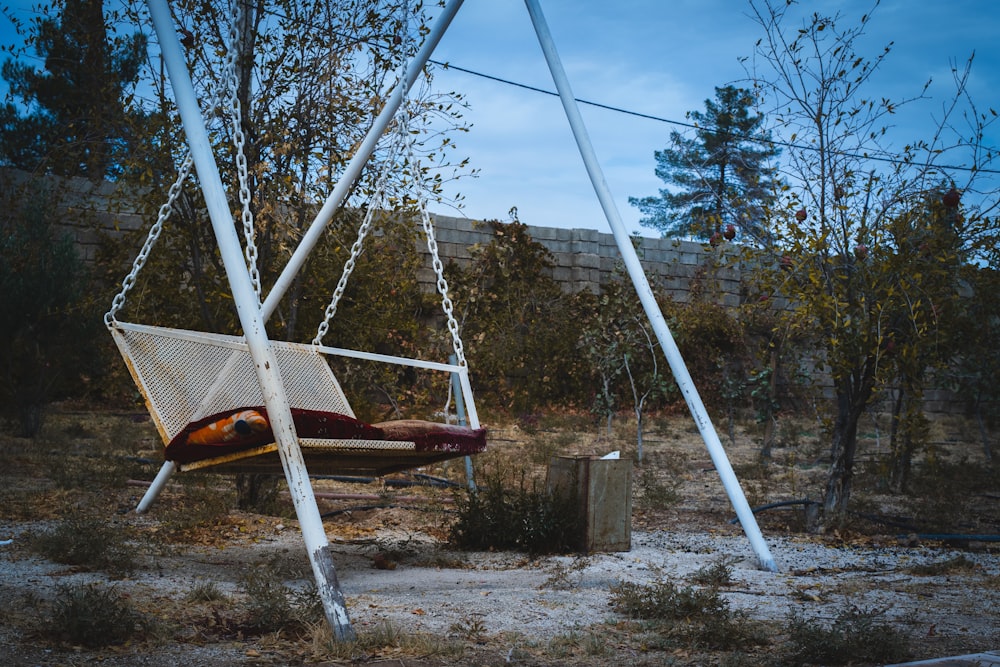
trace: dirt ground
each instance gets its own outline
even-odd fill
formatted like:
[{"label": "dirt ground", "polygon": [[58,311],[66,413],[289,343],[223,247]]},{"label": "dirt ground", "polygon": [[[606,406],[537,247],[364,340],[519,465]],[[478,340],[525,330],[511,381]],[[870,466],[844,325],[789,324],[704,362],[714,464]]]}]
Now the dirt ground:
[{"label": "dirt ground", "polygon": [[[66,410],[51,415],[43,435],[33,441],[0,435],[0,665],[159,665],[328,664],[418,665],[751,665],[780,664],[793,619],[828,626],[851,610],[864,610],[906,637],[912,660],[1000,649],[1000,546],[990,538],[1000,533],[1000,488],[970,430],[958,420],[938,423],[923,461],[935,475],[914,478],[914,492],[899,497],[879,490],[877,466],[886,435],[874,420],[867,428],[852,520],[820,535],[803,531],[803,504],[778,506],[757,516],[779,572],[765,572],[739,525],[695,429],[682,416],[656,420],[646,439],[644,464],[634,467],[630,551],[533,557],[513,552],[463,552],[447,545],[448,528],[455,519],[455,489],[351,484],[325,478],[314,482],[340,581],[359,642],[334,647],[322,621],[291,631],[253,633],[244,612],[248,573],[262,572],[292,590],[308,589],[312,576],[287,497],[279,497],[271,514],[235,511],[232,477],[190,473],[178,477],[147,515],[132,511],[158,467],[156,435],[142,415]],[[654,585],[661,581],[702,589],[712,568],[727,575],[716,589],[727,606],[764,630],[767,640],[723,650],[663,640],[660,628],[625,617],[613,604],[613,590],[623,584]],[[770,464],[758,462],[753,426],[737,427],[723,439],[752,506],[820,496],[824,471],[821,440],[807,422],[788,429]],[[491,429],[491,450],[477,461],[477,470],[499,470],[518,460],[544,476],[544,461],[554,454],[601,454],[616,448],[634,456],[634,436],[625,422],[611,436],[582,417]],[[155,629],[119,644],[90,649],[53,638],[49,621],[59,592],[93,582],[126,598]],[[35,537],[76,516],[97,516],[127,537],[133,566],[126,571],[60,563],[38,554]],[[436,478],[464,481],[460,462],[426,471]],[[215,593],[203,600],[191,593],[207,588]]]}]

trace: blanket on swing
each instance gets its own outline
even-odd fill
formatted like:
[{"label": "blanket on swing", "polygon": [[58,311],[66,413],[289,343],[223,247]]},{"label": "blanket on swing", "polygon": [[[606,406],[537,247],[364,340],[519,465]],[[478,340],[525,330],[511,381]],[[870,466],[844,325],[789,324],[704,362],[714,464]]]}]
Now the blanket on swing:
[{"label": "blanket on swing", "polygon": [[[297,434],[301,438],[414,442],[418,452],[449,452],[461,455],[478,453],[486,449],[486,430],[419,420],[400,420],[369,424],[347,415],[322,411],[291,408]],[[166,460],[184,464],[256,448],[275,441],[267,416],[267,410],[262,406],[250,406],[211,415],[190,423],[168,443],[165,452]]]}]

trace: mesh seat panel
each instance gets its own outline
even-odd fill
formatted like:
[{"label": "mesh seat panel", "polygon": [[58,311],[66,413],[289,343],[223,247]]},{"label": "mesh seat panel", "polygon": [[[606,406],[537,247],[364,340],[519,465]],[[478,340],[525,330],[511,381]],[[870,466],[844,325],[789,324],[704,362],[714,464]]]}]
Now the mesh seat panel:
[{"label": "mesh seat panel", "polygon": [[[165,443],[171,441],[187,424],[200,418],[249,405],[265,404],[247,344],[242,337],[115,322],[112,334],[146,402],[153,419]],[[326,360],[311,345],[271,341],[289,404],[298,407],[355,416]]]}]

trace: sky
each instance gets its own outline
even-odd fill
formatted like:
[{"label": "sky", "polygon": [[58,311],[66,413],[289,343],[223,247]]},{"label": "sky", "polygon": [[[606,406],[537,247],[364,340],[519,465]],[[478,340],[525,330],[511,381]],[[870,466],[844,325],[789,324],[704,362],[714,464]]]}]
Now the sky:
[{"label": "sky", "polygon": [[[738,59],[750,55],[762,29],[750,18],[748,0],[541,0],[541,5],[576,98],[683,123],[686,111],[701,111],[717,86],[741,83],[746,74]],[[435,212],[479,219],[509,219],[509,210],[516,206],[519,219],[526,224],[610,231],[557,98],[451,69],[437,69],[435,86],[463,93],[470,107],[465,115],[472,131],[457,136],[456,158],[468,157],[479,175],[448,186],[447,196],[463,195],[462,210],[435,206]],[[902,97],[916,94],[928,79],[933,79],[929,99],[910,106],[898,119],[901,138],[925,136],[950,89],[950,65],[964,62],[975,51],[971,91],[980,106],[1000,108],[1000,5],[991,0],[953,0],[949,3],[884,0],[874,12],[864,43],[864,54],[876,55],[891,41],[894,47],[875,82],[881,95]],[[501,79],[555,91],[525,5],[520,0],[466,0],[432,58]],[[640,226],[641,213],[627,202],[629,198],[655,195],[664,185],[655,175],[654,151],[667,147],[671,130],[685,130],[677,125],[583,105],[580,110],[620,214],[629,231],[655,237],[656,231]],[[806,10],[829,15],[842,14],[843,25],[852,25],[873,6],[871,0],[820,0],[804,3]],[[6,5],[25,19],[30,13],[31,1],[17,0]],[[0,15],[0,43],[10,42],[11,24]],[[1000,144],[998,132],[988,142]]]},{"label": "sky", "polygon": [[[716,87],[739,82],[747,76],[738,59],[751,54],[762,29],[750,19],[747,0],[540,0],[575,97],[683,123],[687,111],[703,109]],[[558,98],[523,90],[452,70],[436,73],[435,85],[464,92],[471,107],[466,118],[474,124],[468,136],[458,136],[458,154],[468,154],[481,176],[456,185],[465,198],[464,216],[508,220],[508,210],[516,205],[521,222],[546,226],[609,229],[589,181]],[[990,0],[956,0],[950,3],[884,0],[874,13],[865,42],[873,56],[892,40],[893,49],[877,82],[884,95],[915,95],[929,78],[934,79],[929,94],[938,98],[909,107],[907,115],[914,134],[899,130],[908,137],[923,136],[950,89],[950,67],[976,53],[971,89],[979,104],[1000,109],[1000,5]],[[524,3],[514,0],[466,1],[435,53],[433,59],[548,90],[555,90]],[[656,232],[639,224],[641,214],[627,199],[655,195],[665,185],[655,175],[654,151],[667,147],[670,132],[682,127],[583,105],[580,110],[619,211],[629,231],[655,237]],[[840,12],[853,25],[873,4],[852,0],[806,2],[808,10],[830,15]]]}]

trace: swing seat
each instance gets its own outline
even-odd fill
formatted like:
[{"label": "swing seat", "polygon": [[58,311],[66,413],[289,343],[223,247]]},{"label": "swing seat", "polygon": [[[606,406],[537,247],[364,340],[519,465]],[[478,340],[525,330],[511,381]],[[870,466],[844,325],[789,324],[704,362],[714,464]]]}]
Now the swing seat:
[{"label": "swing seat", "polygon": [[[282,469],[249,348],[242,337],[114,321],[110,330],[166,447],[164,457],[185,471],[215,466],[220,472],[276,472]],[[406,420],[368,424],[357,419],[324,356],[313,345],[271,341],[295,424],[301,449],[311,474],[350,474],[379,476],[481,452],[486,448],[485,430],[417,420]]]}]

